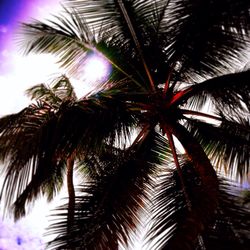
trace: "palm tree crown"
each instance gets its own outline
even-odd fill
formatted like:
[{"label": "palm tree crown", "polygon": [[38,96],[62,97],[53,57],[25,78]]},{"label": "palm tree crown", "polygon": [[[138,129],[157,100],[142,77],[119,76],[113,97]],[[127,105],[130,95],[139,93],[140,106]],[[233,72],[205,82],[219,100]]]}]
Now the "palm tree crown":
[{"label": "palm tree crown", "polygon": [[[52,95],[42,95],[43,104],[33,104],[19,113],[1,118],[0,123],[1,158],[8,161],[4,189],[9,205],[22,199],[22,207],[50,185],[50,180],[59,181],[61,176],[59,164],[73,155],[78,155],[88,179],[84,178],[75,199],[73,220],[68,221],[68,205],[58,208],[59,221],[51,226],[50,232],[59,235],[49,246],[58,249],[118,249],[119,244],[127,245],[132,233],[140,222],[140,212],[151,214],[151,221],[147,237],[155,249],[224,249],[223,244],[243,249],[250,242],[245,233],[250,224],[248,212],[234,203],[235,195],[227,181],[219,176],[219,170],[223,169],[226,175],[243,180],[249,172],[250,162],[250,124],[249,120],[250,106],[250,70],[234,72],[234,68],[244,61],[244,54],[249,43],[250,3],[245,0],[164,0],[123,0],[98,0],[94,1],[74,0],[66,2],[69,7],[62,16],[58,16],[56,21],[45,23],[38,21],[23,25],[25,52],[52,53],[60,58],[59,63],[66,69],[68,74],[80,76],[86,60],[92,54],[99,55],[112,65],[112,72],[106,82],[99,84],[96,90],[78,100],[74,98],[65,98],[51,102]],[[180,153],[176,143],[178,139],[185,153]],[[226,232],[227,237],[220,241],[222,231]],[[204,111],[208,102],[210,106],[209,114]],[[35,96],[39,101],[39,95],[34,91]]]}]

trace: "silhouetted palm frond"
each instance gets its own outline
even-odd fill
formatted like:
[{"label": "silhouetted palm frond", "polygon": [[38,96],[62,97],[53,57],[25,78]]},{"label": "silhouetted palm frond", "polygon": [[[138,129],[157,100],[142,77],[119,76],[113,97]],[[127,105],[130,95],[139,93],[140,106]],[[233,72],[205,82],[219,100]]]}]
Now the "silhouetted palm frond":
[{"label": "silhouetted palm frond", "polygon": [[158,172],[157,164],[162,163],[159,159],[159,153],[168,151],[166,140],[156,133],[148,131],[143,138],[129,148],[119,151],[117,155],[103,159],[99,158],[99,164],[102,165],[96,177],[82,187],[79,194],[82,194],[76,198],[75,224],[72,228],[72,234],[68,234],[67,230],[67,220],[65,220],[65,207],[59,208],[58,212],[61,216],[58,222],[51,226],[51,233],[60,234],[57,238],[50,243],[53,249],[73,248],[81,246],[88,249],[117,249],[119,241],[127,246],[129,238],[140,221],[140,212],[142,212],[149,198],[154,186],[154,179]]},{"label": "silhouetted palm frond", "polygon": [[[53,135],[53,129],[55,121],[55,115],[50,106],[39,103],[31,105],[15,115],[6,116],[0,119],[0,126],[1,136],[0,140],[1,146],[1,158],[7,162],[7,168],[5,168],[5,178],[2,190],[2,194],[5,198],[7,207],[11,206],[13,202],[17,199],[16,203],[14,206],[16,219],[17,218],[25,214],[25,202],[30,201],[38,196],[41,192],[44,193],[53,182],[55,185],[55,189],[50,189],[49,197],[53,196],[53,190],[56,191],[61,185],[60,177],[64,165],[60,160],[58,161],[53,158],[51,154],[51,138]],[[58,181],[53,177],[57,172],[58,176]],[[59,186],[56,185],[57,182]]]},{"label": "silhouetted palm frond", "polygon": [[43,22],[36,20],[31,24],[23,24],[22,28],[23,32],[26,36],[25,47],[25,53],[33,52],[38,53],[52,53],[57,56],[59,56],[60,62],[61,65],[69,69],[69,73],[75,73],[80,71],[83,69],[79,65],[83,66],[86,58],[86,54],[93,52],[95,48],[95,37],[84,21],[77,16],[65,9],[65,16],[55,16],[55,21],[50,21],[49,23]]},{"label": "silhouetted palm frond", "polygon": [[[193,232],[190,226],[194,225],[198,222],[190,216],[190,210],[189,210],[177,171],[176,171],[173,166],[168,169],[163,170],[162,176],[159,176],[157,187],[155,189],[155,196],[152,202],[152,210],[153,214],[151,218],[151,227],[147,235],[149,245],[150,249],[224,249],[247,249],[249,242],[249,232],[250,214],[246,207],[242,207],[241,196],[241,188],[228,179],[220,177],[219,200],[219,205],[213,218],[211,219],[207,228],[199,237],[196,242],[191,241]],[[205,203],[202,201],[208,197],[204,197],[200,179],[188,159],[182,158],[181,165],[185,182],[186,189],[191,205],[196,217],[200,216],[204,217],[204,211],[206,211]]]},{"label": "silhouetted palm frond", "polygon": [[180,103],[188,101],[189,105],[195,102],[195,106],[200,107],[204,104],[209,100],[210,100],[218,111],[223,110],[224,115],[235,116],[239,115],[244,116],[250,113],[250,105],[249,100],[250,86],[249,82],[250,76],[250,70],[247,71],[234,73],[217,77],[198,83],[194,86],[190,87],[186,94],[179,101]]},{"label": "silhouetted palm frond", "polygon": [[26,90],[26,95],[30,97],[33,100],[39,101],[37,100],[39,100],[50,103],[50,105],[55,105],[58,109],[60,105],[60,104],[67,99],[76,100],[77,100],[76,94],[74,89],[68,78],[63,75],[59,77],[54,79],[50,85],[51,86],[46,86],[46,84],[40,84],[33,86],[30,88]]},{"label": "silhouetted palm frond", "polygon": [[47,189],[53,180],[56,184],[54,177],[54,173],[58,173],[58,183],[61,183],[60,179],[62,168],[62,162],[75,151],[92,152],[98,152],[102,147],[103,142],[107,143],[111,145],[117,142],[117,138],[122,136],[124,141],[130,136],[130,130],[136,122],[136,116],[131,115],[124,104],[118,101],[114,106],[114,101],[111,96],[105,96],[105,92],[85,100],[77,101],[64,100],[57,110],[45,102],[40,102],[31,105],[15,115],[10,115],[0,119],[1,145],[1,158],[8,162],[7,165],[6,174],[2,193],[6,194],[6,206],[9,207],[17,198],[15,209],[16,218],[25,214],[24,206],[26,201],[30,201],[38,196],[42,192],[49,191],[48,198],[52,197],[51,189]]},{"label": "silhouetted palm frond", "polygon": [[[118,242],[126,246],[135,227],[140,222],[139,213],[147,208],[154,186],[158,184],[153,212],[154,224],[149,234],[153,247],[168,249],[202,249],[204,244],[209,248],[222,247],[225,238],[219,243],[222,229],[229,238],[225,245],[240,246],[238,235],[243,235],[248,223],[242,223],[242,232],[239,223],[242,217],[249,218],[246,212],[238,208],[229,197],[234,195],[225,182],[218,180],[217,171],[223,168],[226,174],[246,180],[249,170],[249,117],[250,112],[249,71],[233,73],[239,64],[245,64],[249,44],[250,2],[246,0],[145,0],[94,0],[72,0],[67,2],[63,13],[46,22],[36,21],[23,25],[24,39],[22,44],[26,46],[26,52],[49,53],[56,56],[66,71],[75,76],[80,76],[87,59],[94,54],[103,58],[113,67],[106,82],[97,83],[92,92],[77,100],[70,82],[66,76],[57,79],[52,88],[45,85],[38,85],[28,90],[28,94],[39,101],[20,112],[0,119],[0,158],[5,161],[5,183],[2,191],[6,196],[6,208],[16,202],[17,215],[23,215],[26,203],[45,191],[50,199],[61,184],[65,164],[71,178],[75,159],[83,165],[78,168],[84,176],[84,182],[75,202],[75,196],[72,178],[67,179],[72,193],[68,204],[56,210],[62,216],[52,227],[50,232],[60,234],[50,247],[62,249],[118,249]],[[178,153],[178,141],[182,147],[188,162]],[[236,230],[231,231],[227,217],[231,217]],[[211,110],[203,110],[210,102]],[[164,174],[157,178],[158,171]],[[244,239],[242,247],[249,241]]]},{"label": "silhouetted palm frond", "polygon": [[203,146],[204,149],[212,160],[217,168],[224,170],[226,174],[233,178],[237,177],[242,181],[247,175],[249,173],[250,163],[249,147],[250,143],[250,123],[249,119],[245,118],[238,119],[234,118],[228,119],[221,115],[221,121],[219,125],[214,125],[204,122],[196,120],[191,119],[187,120],[190,127],[190,131],[200,142]]}]

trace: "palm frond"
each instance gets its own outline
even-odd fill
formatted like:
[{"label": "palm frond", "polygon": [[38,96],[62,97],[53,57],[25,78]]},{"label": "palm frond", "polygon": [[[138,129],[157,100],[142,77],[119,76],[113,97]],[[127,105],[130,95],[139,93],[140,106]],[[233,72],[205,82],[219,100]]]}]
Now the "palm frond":
[{"label": "palm frond", "polygon": [[57,146],[57,150],[67,155],[74,151],[75,147],[80,150],[87,150],[98,152],[102,147],[103,143],[114,145],[121,137],[125,144],[128,139],[129,141],[131,129],[137,124],[139,115],[140,115],[138,111],[131,112],[129,106],[123,101],[121,101],[115,96],[106,95],[106,91],[95,94],[85,99],[72,103],[68,102],[64,102],[61,106],[58,112],[58,122],[54,136],[55,141]]},{"label": "palm frond", "polygon": [[59,208],[58,212],[61,217],[58,222],[54,223],[51,227],[51,233],[60,234],[57,238],[50,243],[50,247],[58,249],[71,248],[76,246],[80,246],[85,249],[118,249],[118,242],[127,246],[130,235],[134,230],[140,221],[139,216],[148,201],[149,195],[153,187],[154,176],[157,174],[157,165],[162,161],[159,157],[159,152],[162,152],[163,148],[167,151],[166,142],[161,136],[152,131],[148,131],[144,137],[129,148],[118,152],[118,154],[109,158],[105,157],[105,161],[98,160],[102,166],[96,178],[83,186],[81,190],[81,196],[76,198],[75,224],[71,229],[71,235],[66,231],[67,225],[65,218],[65,207]]},{"label": "palm frond", "polygon": [[[124,144],[130,136],[130,129],[137,123],[136,112],[131,113],[126,104],[109,95],[104,91],[86,99],[79,101],[75,101],[69,100],[63,101],[57,110],[46,103],[41,103],[33,104],[18,114],[0,118],[0,132],[1,156],[4,160],[9,161],[6,168],[6,175],[2,193],[5,193],[6,207],[9,208],[16,199],[20,199],[15,203],[25,205],[25,199],[35,198],[46,185],[50,186],[49,182],[53,182],[53,173],[57,172],[62,170],[57,170],[61,162],[77,150],[80,152],[93,152],[98,153],[102,148],[103,143],[114,145],[118,138],[122,138]],[[17,214],[23,215],[25,212],[17,213]]]},{"label": "palm frond", "polygon": [[174,66],[178,61],[179,67],[179,74],[184,80],[199,78],[203,76],[216,75],[220,74],[224,71],[238,66],[243,55],[247,56],[244,52],[245,48],[249,42],[249,21],[250,17],[249,10],[250,6],[248,1],[242,0],[236,2],[232,0],[214,1],[208,0],[204,1],[182,0],[171,1],[168,9],[166,13],[165,21],[162,28],[169,41],[166,51],[169,55],[169,59]]},{"label": "palm frond", "polygon": [[[153,209],[153,225],[148,235],[154,248],[175,249],[214,248],[223,244],[218,239],[221,230],[227,232],[228,243],[239,248],[249,241],[245,236],[249,222],[239,224],[243,217],[249,219],[247,212],[239,208],[228,195],[235,196],[225,181],[219,181],[213,165],[220,167],[225,164],[225,172],[231,176],[239,176],[243,181],[249,171],[250,161],[249,153],[250,121],[244,117],[250,115],[249,70],[227,75],[239,62],[244,63],[246,48],[249,44],[250,4],[248,0],[145,0],[72,0],[67,2],[63,15],[55,16],[54,20],[44,22],[36,21],[22,26],[25,39],[26,53],[50,53],[58,57],[61,65],[71,74],[79,76],[89,55],[97,54],[106,59],[113,68],[108,80],[100,84],[90,93],[78,100],[69,79],[64,75],[56,79],[49,85],[42,84],[29,89],[27,94],[37,102],[16,114],[0,118],[0,158],[5,164],[5,177],[1,199],[6,198],[6,208],[13,206],[16,218],[24,215],[28,203],[41,194],[51,199],[61,187],[66,162],[71,163],[71,168],[66,165],[71,177],[75,160],[80,164],[76,169],[85,171],[84,176],[88,177],[79,190],[79,194],[65,205],[55,210],[58,218],[48,231],[59,235],[49,246],[55,249],[75,248],[88,249],[118,249],[120,243],[127,246],[133,231],[140,222],[140,212],[145,211],[157,182],[155,203]],[[176,154],[173,137],[180,141],[186,153],[185,157]],[[213,104],[213,114],[203,114],[200,109],[209,101]],[[193,118],[214,118],[219,124],[213,125]],[[186,189],[192,206],[187,205],[184,198]],[[179,175],[172,169],[173,158],[179,170]],[[160,133],[166,134],[169,140],[172,156],[165,138]],[[74,191],[72,179],[68,178],[72,191]],[[136,138],[132,140],[134,131],[138,133]],[[156,176],[159,172],[163,173],[161,177]],[[180,181],[183,172],[184,179]]]},{"label": "palm frond", "polygon": [[[78,10],[79,14],[86,19],[88,24],[96,30],[105,29],[109,30],[110,37],[119,35],[131,40],[134,39],[130,36],[132,35],[127,23],[122,12],[121,6],[119,0],[103,1],[99,0],[93,1],[90,6],[87,1],[83,0],[66,1],[66,5],[73,8]],[[141,43],[141,37],[144,32],[138,32],[139,30],[143,31],[142,29],[147,27],[152,26],[158,27],[163,15],[162,13],[166,7],[166,3],[159,0],[155,1],[145,0],[147,1],[135,0],[133,1],[122,1],[128,13],[135,30],[136,35],[138,35],[138,39]],[[148,21],[150,20],[154,21],[150,24]],[[160,15],[156,15],[160,12]]]},{"label": "palm frond", "polygon": [[68,77],[65,75],[63,75],[59,77],[54,79],[51,84],[54,91],[60,98],[64,100],[67,99],[76,100],[77,98],[74,88]]},{"label": "palm frond", "polygon": [[219,249],[240,249],[247,250],[249,247],[250,239],[249,235],[250,217],[249,209],[242,204],[242,188],[236,183],[224,177],[220,177],[220,200],[219,207],[215,215],[214,221],[203,234],[203,238],[205,246],[208,250]]},{"label": "palm frond", "polygon": [[33,86],[26,90],[26,95],[30,97],[32,101],[32,99],[38,100],[42,100],[46,102],[48,102],[52,104],[60,103],[61,101],[61,99],[57,96],[56,95],[49,87],[44,84],[40,84]]},{"label": "palm frond", "polygon": [[107,30],[91,31],[89,26],[85,20],[85,16],[80,16],[77,9],[65,9],[64,15],[54,17],[57,21],[51,21],[43,22],[35,20],[31,23],[24,23],[22,26],[22,34],[25,38],[19,39],[26,49],[25,53],[35,52],[36,53],[49,53],[54,55],[59,58],[59,64],[68,71],[69,74],[77,77],[81,77],[86,60],[89,56],[95,54],[103,58],[114,67],[115,71],[122,78],[118,78],[118,80],[125,78],[131,79],[133,83],[136,83],[139,87],[140,85],[137,80],[133,78],[133,74],[127,71],[126,67],[116,60],[113,59],[123,55],[117,53],[117,50],[113,48],[109,44],[109,42],[103,42],[106,40],[110,40]]},{"label": "palm frond", "polygon": [[248,71],[233,73],[235,74],[229,74],[213,78],[202,82],[190,87],[190,91],[179,100],[179,103],[188,101],[189,105],[196,101],[196,106],[201,103],[202,104],[206,103],[210,99],[217,110],[223,110],[224,114],[226,112],[229,116],[232,115],[236,116],[241,114],[244,117],[248,113],[250,113],[250,86],[249,82],[250,76],[250,71]]},{"label": "palm frond", "polygon": [[96,179],[104,170],[107,163],[111,163],[112,161],[116,161],[117,155],[121,154],[121,156],[124,149],[122,149],[116,146],[112,146],[104,144],[102,147],[101,152],[98,154],[93,153],[89,153],[85,155],[80,155],[79,158],[80,159],[78,163],[77,162],[78,175],[81,179],[86,178],[89,180]]},{"label": "palm frond", "polygon": [[204,122],[193,119],[187,119],[187,123],[190,127],[190,131],[193,135],[199,141],[210,158],[214,163],[217,168],[224,170],[226,174],[234,178],[239,178],[242,182],[249,172],[250,162],[250,146],[250,123],[249,119],[245,118],[233,118],[229,119],[225,117],[221,113],[221,123],[218,125],[214,125]]},{"label": "palm frond", "polygon": [[[108,44],[112,43],[117,48],[121,47],[123,52],[121,56],[126,56],[126,60],[133,63],[136,69],[141,75],[144,71],[139,54],[134,42],[134,36],[138,42],[141,52],[156,85],[163,84],[166,80],[168,74],[174,74],[174,81],[192,79],[196,76],[207,77],[210,75],[217,75],[236,66],[244,53],[245,48],[249,42],[248,32],[250,15],[249,14],[249,4],[244,0],[236,2],[231,0],[224,0],[217,3],[209,0],[203,1],[182,0],[168,1],[143,1],[139,0],[131,1],[122,1],[123,5],[127,12],[134,35],[132,36],[131,31],[117,0],[107,1],[94,1],[90,6],[89,1],[81,0],[68,1],[69,6],[77,9],[81,17],[84,16],[91,27],[96,30],[104,29],[108,30],[108,37],[103,40]],[[144,82],[147,77],[146,75],[142,75]]]},{"label": "palm frond", "polygon": [[[198,222],[191,217],[193,216],[188,209],[183,192],[178,174],[173,166],[164,170],[162,175],[159,177],[155,191],[155,196],[152,202],[152,209],[151,226],[147,235],[148,241],[153,243],[147,245],[152,249],[226,249],[247,249],[249,242],[248,234],[250,213],[243,207],[240,201],[240,188],[237,188],[233,183],[226,179],[220,178],[219,199],[219,205],[216,212],[202,234],[196,238],[195,242],[191,240],[195,232],[190,228],[190,224],[194,226]],[[192,207],[198,217],[206,210],[206,205],[201,201],[207,198],[204,197],[201,186],[201,182],[190,161],[182,157],[181,164],[187,192],[191,201]]]},{"label": "palm frond", "polygon": [[[39,196],[46,196],[48,201],[51,201],[60,191],[63,185],[64,176],[65,174],[66,164],[62,162],[57,163],[53,165],[53,163],[43,165],[39,162],[39,167],[28,184],[23,191],[19,195],[16,199],[11,206],[11,210],[13,210],[15,220],[19,219],[26,215],[26,206],[30,203],[34,202]],[[16,176],[13,176],[13,173],[8,173],[5,178],[4,186],[4,190],[8,192],[8,186],[13,185],[11,181],[16,181]],[[20,174],[19,178],[21,179],[23,176]],[[21,172],[25,170],[22,169]]]},{"label": "palm frond", "polygon": [[21,44],[25,44],[25,53],[35,52],[36,53],[51,53],[54,55],[59,57],[59,64],[68,69],[70,74],[76,74],[80,72],[85,61],[87,54],[94,51],[95,37],[88,27],[83,19],[79,18],[76,12],[70,13],[66,8],[64,16],[55,16],[56,21],[40,22],[42,21],[35,20],[31,23],[22,25],[22,33],[26,40],[21,39]]},{"label": "palm frond", "polygon": [[[191,210],[188,208],[183,191],[182,185],[180,179],[176,170],[173,170],[173,166],[163,171],[163,175],[159,177],[159,185],[156,191],[156,195],[152,203],[153,205],[153,209],[152,226],[148,233],[149,241],[153,242],[157,239],[156,243],[152,246],[155,250],[160,248],[169,249],[194,249],[195,244],[197,244],[200,234],[207,226],[212,219],[211,212],[207,207],[210,199],[204,194],[204,189],[200,178],[190,162],[184,161],[182,158],[181,165],[182,172],[185,182],[185,189],[189,198],[191,206]],[[202,221],[203,226],[199,225]]]},{"label": "palm frond", "polygon": [[[17,114],[4,117],[0,119],[0,128],[1,134],[0,138],[1,148],[0,153],[3,160],[7,162],[6,167],[4,170],[5,176],[3,186],[1,192],[1,199],[5,201],[5,207],[8,208],[14,205],[15,216],[16,218],[25,215],[25,208],[26,202],[31,201],[42,193],[46,194],[46,188],[49,193],[47,193],[49,199],[53,197],[58,188],[60,189],[60,174],[64,165],[52,155],[50,140],[53,134],[52,131],[55,116],[50,106],[38,104],[40,103],[31,105]],[[55,189],[47,189],[47,186],[51,186],[51,183],[55,184]],[[58,180],[56,180],[54,174],[58,173]]]},{"label": "palm frond", "polygon": [[[167,7],[168,3],[164,1],[119,1],[115,0],[109,1],[95,1],[90,5],[85,1],[68,1],[69,6],[77,9],[80,15],[85,17],[89,25],[96,30],[108,30],[108,35],[103,37],[103,42],[108,45],[108,57],[112,56],[112,61],[116,62],[117,65],[125,67],[125,70],[128,74],[133,76],[137,81],[142,82],[144,87],[148,88],[149,84],[154,90],[154,86],[164,82],[167,74],[167,58],[164,52],[166,45],[165,34],[161,35],[159,31],[159,27]],[[161,68],[164,72],[163,74],[159,74]]]},{"label": "palm frond", "polygon": [[53,79],[53,80],[49,85],[41,84],[36,85],[26,90],[26,95],[32,99],[39,101],[42,101],[47,102],[51,105],[58,108],[63,101],[69,99],[73,100],[77,100],[76,94],[73,86],[69,80],[65,75],[63,75]]}]

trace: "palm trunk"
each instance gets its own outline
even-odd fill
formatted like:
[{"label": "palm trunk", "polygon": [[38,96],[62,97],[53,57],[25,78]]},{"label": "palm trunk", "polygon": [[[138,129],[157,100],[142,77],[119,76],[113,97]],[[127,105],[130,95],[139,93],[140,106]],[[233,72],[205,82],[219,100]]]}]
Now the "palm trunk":
[{"label": "palm trunk", "polygon": [[72,156],[67,159],[67,180],[68,198],[69,196],[68,205],[68,229],[69,233],[72,225],[73,225],[74,219],[75,201],[75,193],[73,181],[73,173],[74,159]]},{"label": "palm trunk", "polygon": [[[178,250],[183,249],[188,250],[193,248],[191,245],[197,242],[198,237],[204,230],[207,225],[211,220],[217,208],[218,204],[218,181],[216,173],[208,158],[204,151],[200,145],[188,132],[184,127],[179,124],[167,124],[167,129],[180,141],[192,163],[196,171],[199,175],[201,180],[201,185],[202,199],[199,201],[201,205],[200,207],[192,207],[192,210],[187,212],[187,216],[177,230],[176,237],[173,237],[169,242],[167,249],[173,249]],[[184,238],[182,242],[178,242],[180,238]],[[189,237],[184,240],[185,235]]]}]

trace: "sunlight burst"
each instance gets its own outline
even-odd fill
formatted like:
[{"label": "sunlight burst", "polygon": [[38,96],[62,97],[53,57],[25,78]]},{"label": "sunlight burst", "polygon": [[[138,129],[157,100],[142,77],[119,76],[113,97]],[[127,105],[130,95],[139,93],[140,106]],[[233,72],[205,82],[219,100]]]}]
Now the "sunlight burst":
[{"label": "sunlight burst", "polygon": [[93,54],[87,59],[86,60],[84,67],[84,81],[86,81],[88,83],[97,83],[105,81],[108,77],[111,71],[111,65],[102,57],[95,54]]}]

